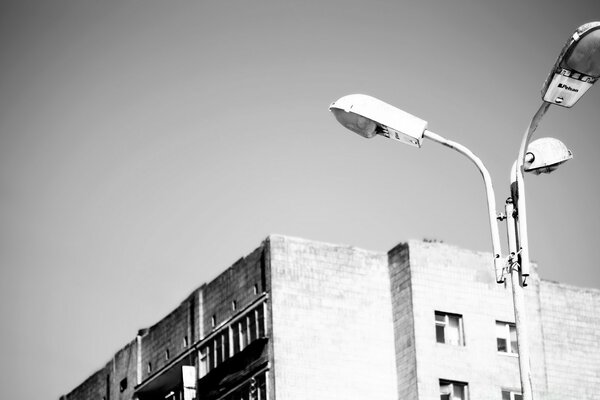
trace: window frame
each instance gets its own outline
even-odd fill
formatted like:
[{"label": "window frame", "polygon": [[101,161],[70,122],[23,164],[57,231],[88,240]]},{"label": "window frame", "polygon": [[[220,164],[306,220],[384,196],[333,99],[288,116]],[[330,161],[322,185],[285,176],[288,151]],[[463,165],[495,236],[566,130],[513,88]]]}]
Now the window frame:
[{"label": "window frame", "polygon": [[[455,388],[461,387],[463,395],[461,400],[469,400],[469,388],[467,382],[457,381],[445,379],[439,379],[439,391],[440,399],[443,400],[445,399],[441,396],[449,395],[448,400],[456,400],[455,395]],[[450,393],[442,393],[442,386],[449,385],[450,387]]]},{"label": "window frame", "polygon": [[[466,346],[466,343],[464,331],[464,325],[463,318],[462,314],[450,313],[442,311],[435,310],[434,312],[436,333],[436,341],[437,343],[463,347]],[[449,337],[448,332],[451,328],[450,321],[451,318],[457,320],[458,332],[458,343],[453,343],[449,341]],[[438,336],[438,329],[440,326],[443,330],[443,337],[444,341],[440,342]],[[443,321],[438,321],[438,316],[445,318]]]},{"label": "window frame", "polygon": [[[523,397],[522,392],[518,391],[520,390],[510,389],[501,389],[502,400],[503,398],[504,400],[504,395],[507,394],[509,395],[509,400],[522,400]],[[515,397],[518,396],[519,396],[519,398]]]},{"label": "window frame", "polygon": [[[506,355],[514,356],[518,357],[519,354],[518,349],[518,345],[516,331],[516,323],[496,320],[496,349],[499,354]],[[507,350],[503,351],[499,349],[498,340],[500,339],[504,340],[506,344],[505,346]],[[498,333],[500,325],[504,331],[504,336],[500,337]],[[513,349],[513,342],[511,336],[511,330],[514,329],[515,340]]]}]

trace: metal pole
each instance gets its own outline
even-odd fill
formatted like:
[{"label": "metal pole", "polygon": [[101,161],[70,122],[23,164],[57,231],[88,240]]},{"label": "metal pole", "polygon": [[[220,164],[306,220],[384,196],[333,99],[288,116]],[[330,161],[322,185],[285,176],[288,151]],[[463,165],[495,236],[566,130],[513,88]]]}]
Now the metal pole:
[{"label": "metal pole", "polygon": [[[524,166],[528,144],[542,118],[551,104],[544,101],[529,124],[524,134],[519,151],[518,157],[511,170],[511,201],[507,203],[506,213],[507,217],[507,226],[509,234],[509,245],[511,253],[510,261],[511,281],[519,357],[519,366],[523,400],[533,400],[533,390],[531,372],[528,335],[527,328],[523,287],[526,286],[526,279],[530,272],[530,264],[528,238],[525,195],[524,172]],[[516,250],[515,256],[511,254]]]},{"label": "metal pole", "polygon": [[512,168],[516,174],[516,179],[511,179],[511,194],[517,210],[517,228],[519,233],[520,269],[522,278],[525,279],[529,275],[530,267],[529,248],[528,241],[525,194],[524,173],[524,167],[526,151],[530,140],[539,123],[551,104],[544,101],[531,121],[522,139],[518,157],[516,161],[516,168]]},{"label": "metal pole", "polygon": [[517,344],[519,360],[519,366],[523,400],[533,400],[533,394],[527,326],[525,312],[525,305],[524,292],[522,284],[522,278],[520,274],[518,261],[519,255],[518,244],[519,240],[518,229],[515,210],[512,197],[506,200],[505,207],[509,248],[509,256],[508,260],[510,269],[516,332],[517,336]]},{"label": "metal pole", "polygon": [[[523,137],[518,157],[511,170],[511,198],[507,200],[505,208],[507,220],[507,228],[510,254],[509,259],[517,341],[517,345],[519,356],[519,368],[523,400],[533,400],[533,392],[530,361],[529,346],[525,308],[525,301],[523,288],[526,284],[525,279],[529,274],[530,261],[529,260],[524,181],[524,165],[527,146],[541,119],[551,104],[544,102],[532,119]],[[425,129],[424,137],[453,149],[469,158],[478,168],[483,177],[486,188],[491,233],[497,282],[503,282],[504,267],[501,252],[497,222],[495,198],[490,175],[483,163],[468,148]]]},{"label": "metal pole", "polygon": [[496,211],[496,206],[494,190],[492,184],[491,176],[482,161],[467,148],[459,143],[449,140],[439,135],[428,130],[425,130],[424,137],[450,148],[464,155],[476,165],[483,178],[486,190],[486,195],[488,206],[488,214],[491,232],[496,281],[500,283],[504,282],[504,261],[501,256],[501,249]]}]

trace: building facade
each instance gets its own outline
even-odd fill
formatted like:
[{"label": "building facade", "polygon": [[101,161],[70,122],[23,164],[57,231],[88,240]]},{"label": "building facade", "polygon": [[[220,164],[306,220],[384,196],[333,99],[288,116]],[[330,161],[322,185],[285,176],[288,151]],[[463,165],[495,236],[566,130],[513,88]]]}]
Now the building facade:
[{"label": "building facade", "polygon": [[[519,400],[520,387],[511,287],[497,284],[495,280],[490,254],[470,251],[439,243],[409,241],[383,253],[271,234],[255,251],[234,264],[212,281],[193,291],[179,306],[153,326],[140,330],[135,338],[114,355],[110,361],[60,400],[143,400],[291,400],[328,398],[349,400],[371,398],[382,400],[415,399],[476,399]],[[534,268],[526,291],[527,316],[535,398],[543,399],[600,399],[600,291],[540,280]]]}]

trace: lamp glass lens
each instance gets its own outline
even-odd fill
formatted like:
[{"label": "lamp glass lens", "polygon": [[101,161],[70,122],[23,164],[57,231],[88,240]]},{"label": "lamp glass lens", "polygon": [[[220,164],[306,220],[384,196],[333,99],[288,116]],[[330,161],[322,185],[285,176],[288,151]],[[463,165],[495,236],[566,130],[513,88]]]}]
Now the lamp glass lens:
[{"label": "lamp glass lens", "polygon": [[377,124],[373,121],[369,119],[354,113],[335,108],[330,108],[335,117],[343,126],[352,131],[366,138],[371,138],[375,136],[376,132]]},{"label": "lamp glass lens", "polygon": [[596,29],[581,38],[575,46],[568,58],[565,61],[567,67],[580,73],[596,78],[600,77],[600,29]]}]

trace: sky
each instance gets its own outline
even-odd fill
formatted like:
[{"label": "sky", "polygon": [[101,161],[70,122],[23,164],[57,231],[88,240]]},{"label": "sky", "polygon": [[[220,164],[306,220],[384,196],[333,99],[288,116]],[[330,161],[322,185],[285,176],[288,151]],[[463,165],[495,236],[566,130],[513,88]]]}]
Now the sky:
[{"label": "sky", "polygon": [[[329,104],[347,93],[367,93],[428,121],[429,130],[467,146],[485,163],[493,178],[499,212],[508,196],[509,174],[524,131],[541,102],[541,87],[564,43],[580,24],[600,19],[600,1],[574,0],[569,2],[472,0],[278,1],[5,0],[0,3],[0,312],[1,323],[0,399],[59,398],[108,361],[141,328],[152,325],[180,303],[192,290],[213,278],[274,233],[383,251],[410,239],[434,239],[476,251],[491,251],[485,192],[480,174],[465,157],[430,141],[419,150],[382,138],[364,139],[342,128],[328,111]],[[596,247],[600,241],[598,152],[600,148],[600,88],[593,86],[573,109],[551,106],[534,137],[557,137],[571,149],[575,157],[551,175],[526,176],[530,253],[543,279],[600,289]],[[501,229],[503,248],[506,255],[505,229]]]}]

